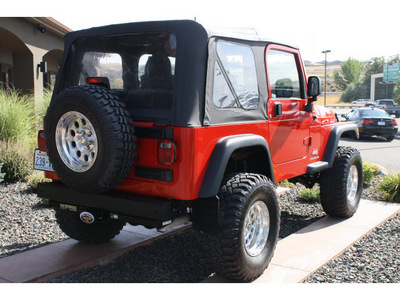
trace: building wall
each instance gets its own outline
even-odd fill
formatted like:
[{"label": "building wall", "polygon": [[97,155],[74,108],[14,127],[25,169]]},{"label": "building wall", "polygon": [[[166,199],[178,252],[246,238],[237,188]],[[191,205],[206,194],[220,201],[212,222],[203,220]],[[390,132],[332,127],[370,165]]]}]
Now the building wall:
[{"label": "building wall", "polygon": [[[0,71],[3,71],[3,78],[9,78],[11,84],[27,93],[33,93],[38,102],[43,94],[44,78],[48,78],[48,74],[43,75],[39,70],[38,66],[44,59],[48,60],[49,69],[53,75],[58,71],[58,66],[61,60],[64,44],[63,36],[54,32],[48,28],[44,34],[37,29],[37,24],[30,22],[24,18],[8,17],[0,17]],[[8,70],[9,74],[4,73]],[[0,77],[0,81],[2,81],[2,77]]]}]

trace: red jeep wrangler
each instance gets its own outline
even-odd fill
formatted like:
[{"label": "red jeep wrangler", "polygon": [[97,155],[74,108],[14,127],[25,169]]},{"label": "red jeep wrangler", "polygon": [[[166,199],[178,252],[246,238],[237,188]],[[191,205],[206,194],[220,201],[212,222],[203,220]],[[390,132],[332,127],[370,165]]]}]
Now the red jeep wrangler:
[{"label": "red jeep wrangler", "polygon": [[348,217],[354,214],[358,206],[362,190],[362,159],[356,149],[338,147],[339,139],[344,132],[358,135],[356,125],[340,123],[331,111],[312,105],[320,91],[319,77],[307,77],[298,49],[264,39],[252,32],[222,33],[209,31],[194,21],[180,20],[114,25],[68,33],[65,38],[65,49],[51,103],[44,121],[44,131],[39,132],[39,148],[36,152],[36,168],[44,170],[52,182],[38,185],[38,195],[49,200],[49,205],[56,208],[56,216],[61,229],[69,236],[82,242],[97,243],[108,241],[118,234],[126,222],[162,230],[190,220],[195,228],[203,233],[205,248],[216,271],[232,279],[250,281],[261,275],[270,262],[277,242],[280,223],[280,211],[275,184],[286,179],[303,183],[308,187],[320,183],[322,205],[326,213],[333,216]]}]

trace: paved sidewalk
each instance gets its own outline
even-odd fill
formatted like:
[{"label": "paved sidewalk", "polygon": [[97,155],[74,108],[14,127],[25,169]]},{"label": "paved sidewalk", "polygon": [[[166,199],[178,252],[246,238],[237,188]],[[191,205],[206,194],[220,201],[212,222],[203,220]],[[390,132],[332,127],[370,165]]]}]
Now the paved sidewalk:
[{"label": "paved sidewalk", "polygon": [[[352,218],[346,220],[329,217],[325,217],[305,228],[279,241],[272,262],[264,274],[254,282],[258,283],[290,283],[301,282],[310,274],[329,261],[343,252],[354,243],[383,222],[400,212],[400,205],[381,202],[362,200],[359,210]],[[131,249],[150,243],[155,239],[162,238],[172,234],[177,231],[188,229],[192,225],[184,225],[163,234],[140,226],[125,226],[121,234],[111,241],[102,245],[89,245],[77,242],[71,239],[27,251],[0,259],[0,282],[6,283],[19,282],[42,282],[61,275],[90,266],[107,263]],[[217,275],[204,281],[208,283],[215,282],[231,282]]]},{"label": "paved sidewalk", "polygon": [[[317,270],[322,266],[344,252],[356,242],[375,228],[400,212],[400,205],[378,201],[361,200],[359,209],[353,217],[348,219],[340,219],[327,216],[278,242],[273,259],[264,274],[254,282],[259,283],[296,283],[304,281],[307,277]],[[217,275],[204,281],[206,283],[210,283],[235,282],[227,280],[223,277]]]}]

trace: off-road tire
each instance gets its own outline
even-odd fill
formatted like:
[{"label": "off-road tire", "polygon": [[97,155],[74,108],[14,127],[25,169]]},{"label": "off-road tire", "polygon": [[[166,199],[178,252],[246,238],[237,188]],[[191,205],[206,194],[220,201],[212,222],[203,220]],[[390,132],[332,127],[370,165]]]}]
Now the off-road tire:
[{"label": "off-road tire", "polygon": [[[332,168],[322,171],[320,177],[320,189],[321,203],[324,210],[329,216],[349,218],[357,211],[361,198],[363,182],[363,169],[361,156],[358,150],[350,147],[338,147]],[[354,197],[348,198],[349,187],[347,183],[352,182],[350,171],[353,165],[356,167],[357,173],[357,184],[353,184],[357,189]]]},{"label": "off-road tire", "polygon": [[[207,252],[210,264],[216,272],[231,279],[241,281],[251,281],[259,277],[267,267],[271,260],[275,249],[279,234],[280,222],[280,212],[275,185],[266,177],[262,175],[246,173],[230,174],[223,181],[218,196],[220,199],[220,209],[219,230],[215,233],[204,233],[204,247]],[[269,229],[266,241],[263,245],[259,254],[253,256],[249,254],[244,237],[246,224],[245,223],[246,215],[253,204],[258,203],[259,200],[266,204],[268,210],[269,224]]]},{"label": "off-road tire", "polygon": [[[134,133],[133,122],[130,118],[124,104],[106,88],[92,85],[76,86],[66,89],[56,96],[48,109],[45,119],[44,128],[46,137],[45,141],[48,154],[55,171],[62,181],[73,190],[86,193],[100,193],[112,189],[123,181],[131,171],[134,159],[136,146],[136,139]],[[69,114],[76,114],[76,112],[85,117],[91,124],[96,134],[97,153],[92,166],[87,170],[73,170],[61,157],[57,143],[56,131],[64,117]]]},{"label": "off-road tire", "polygon": [[125,222],[120,221],[107,218],[107,219],[96,220],[91,224],[87,224],[81,221],[79,213],[67,210],[61,209],[56,209],[56,219],[59,226],[63,232],[71,238],[85,243],[95,244],[100,243],[106,242],[112,239],[117,235],[118,235],[124,226]]}]

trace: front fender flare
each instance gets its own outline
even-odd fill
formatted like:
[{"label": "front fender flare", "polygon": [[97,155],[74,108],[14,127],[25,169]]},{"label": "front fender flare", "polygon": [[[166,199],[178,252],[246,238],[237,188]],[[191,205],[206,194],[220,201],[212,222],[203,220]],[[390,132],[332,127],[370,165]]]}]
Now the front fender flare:
[{"label": "front fender flare", "polygon": [[344,132],[349,132],[354,131],[356,138],[359,138],[359,134],[357,128],[357,124],[341,124],[335,126],[332,128],[326,145],[325,150],[324,156],[322,161],[313,163],[308,165],[307,169],[307,173],[312,174],[321,171],[325,169],[331,168],[334,162],[336,151],[338,147],[339,141],[341,137]]}]

